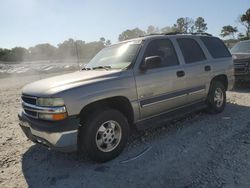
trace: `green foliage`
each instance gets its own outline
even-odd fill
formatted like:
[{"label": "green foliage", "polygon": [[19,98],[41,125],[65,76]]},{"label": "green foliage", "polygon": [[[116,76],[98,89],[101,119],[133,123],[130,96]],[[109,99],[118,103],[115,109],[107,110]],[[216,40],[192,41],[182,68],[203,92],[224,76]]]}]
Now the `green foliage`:
[{"label": "green foliage", "polygon": [[186,17],[185,18],[181,17],[182,18],[178,18],[176,22],[177,23],[173,25],[173,30],[174,30],[181,33],[186,33],[193,32],[194,24],[194,22],[192,18]]},{"label": "green foliage", "polygon": [[129,30],[129,29],[125,31],[120,34],[118,40],[121,41],[122,41],[135,38],[142,36],[146,34],[146,32],[138,28],[133,28],[135,29]]},{"label": "green foliage", "polygon": [[219,34],[223,37],[230,36],[231,35],[234,39],[235,37],[234,38],[235,33],[239,32],[238,31],[237,27],[234,27],[230,25],[226,25],[225,27],[224,25],[221,31],[221,34]]},{"label": "green foliage", "polygon": [[149,27],[148,25],[147,32],[145,33],[150,34],[160,33],[158,32],[160,31],[159,28],[152,25],[150,25]]},{"label": "green foliage", "polygon": [[39,44],[33,47],[30,47],[29,50],[29,56],[26,57],[26,60],[49,60],[54,59],[56,52],[57,48],[47,43],[43,44]]},{"label": "green foliage", "polygon": [[119,35],[118,40],[121,41],[122,41],[135,38],[146,35],[146,34],[150,34],[165,33],[175,32],[188,33],[196,31],[199,32],[203,32],[207,30],[207,25],[205,22],[204,18],[200,17],[197,18],[195,22],[194,22],[192,18],[186,17],[185,18],[181,17],[176,20],[176,23],[172,26],[167,26],[160,29],[159,28],[152,25],[148,26],[147,30],[145,31],[141,30],[140,28],[128,29],[124,31]]},{"label": "green foliage", "polygon": [[198,17],[195,22],[194,25],[194,31],[197,32],[205,32],[207,29],[207,22],[206,24],[204,18],[200,17]]},{"label": "green foliage", "polygon": [[111,45],[111,41],[106,39],[102,37],[99,41],[87,43],[84,42],[86,41],[69,39],[60,44],[59,43],[57,47],[51,45],[47,43],[43,44],[39,44],[33,47],[30,47],[27,51],[27,49],[20,47],[16,47],[11,49],[1,49],[0,47],[0,61],[9,63],[12,62],[30,61],[41,60],[53,60],[70,59],[74,59],[78,58],[83,59],[89,59],[91,58],[98,52],[107,45]]},{"label": "green foliage", "polygon": [[0,47],[0,61],[9,62],[19,62],[24,60],[25,56],[29,55],[28,54],[28,50],[24,48],[20,47],[17,47],[13,48],[11,50],[7,49],[1,49]]},{"label": "green foliage", "polygon": [[[7,62],[17,62],[25,60],[48,60],[73,59],[77,58],[84,59],[89,59],[93,57],[99,51],[106,46],[111,45],[111,41],[102,37],[97,41],[86,43],[85,41],[79,40],[69,39],[57,45],[57,47],[51,45],[47,43],[45,44],[39,44],[35,46],[27,49],[20,47],[9,49],[0,49],[0,61]],[[187,17],[181,17],[176,20],[176,23],[171,26],[167,26],[159,29],[158,27],[151,25],[144,31],[139,28],[129,29],[125,30],[119,35],[118,40],[122,41],[139,37],[148,34],[161,33],[180,32],[182,33],[203,32],[207,31],[207,24],[203,17],[197,17],[195,21],[191,18]],[[238,40],[243,40],[250,39],[250,8],[245,13],[240,16],[240,21],[246,28],[246,36],[241,33],[238,34]],[[230,25],[227,25],[222,28],[221,33],[221,37],[231,36],[234,38],[235,34],[238,32],[237,28]],[[227,40],[228,45],[236,41]]]},{"label": "green foliage", "polygon": [[107,46],[111,45],[111,41],[109,40],[107,40],[103,37],[101,37],[99,41],[103,43],[103,45]]},{"label": "green foliage", "polygon": [[177,29],[176,28],[172,26],[173,27],[169,26],[167,26],[161,29],[162,34],[163,33],[166,33],[177,32]]},{"label": "green foliage", "polygon": [[250,35],[250,8],[244,13],[246,14],[242,14],[240,18],[240,21],[242,24],[246,29],[246,35],[249,39]]}]

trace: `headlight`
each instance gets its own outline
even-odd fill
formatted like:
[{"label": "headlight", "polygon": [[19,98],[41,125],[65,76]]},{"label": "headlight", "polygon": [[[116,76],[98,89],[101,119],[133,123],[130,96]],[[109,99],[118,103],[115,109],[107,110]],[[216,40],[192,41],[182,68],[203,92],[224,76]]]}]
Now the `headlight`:
[{"label": "headlight", "polygon": [[37,101],[37,105],[42,106],[47,106],[51,107],[60,106],[64,106],[64,100],[61,98],[38,98]]}]

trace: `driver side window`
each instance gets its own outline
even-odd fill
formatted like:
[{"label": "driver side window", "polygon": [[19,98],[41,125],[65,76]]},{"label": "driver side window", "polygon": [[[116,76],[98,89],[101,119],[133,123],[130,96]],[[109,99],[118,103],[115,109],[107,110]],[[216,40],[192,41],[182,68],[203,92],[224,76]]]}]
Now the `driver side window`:
[{"label": "driver side window", "polygon": [[150,67],[150,69],[154,68],[158,68],[171,66],[178,65],[179,63],[176,52],[171,41],[168,39],[156,39],[152,41],[151,41],[147,47],[146,51],[144,55],[144,59],[148,57],[154,56],[158,56],[162,59],[161,64],[158,65],[153,67]]}]

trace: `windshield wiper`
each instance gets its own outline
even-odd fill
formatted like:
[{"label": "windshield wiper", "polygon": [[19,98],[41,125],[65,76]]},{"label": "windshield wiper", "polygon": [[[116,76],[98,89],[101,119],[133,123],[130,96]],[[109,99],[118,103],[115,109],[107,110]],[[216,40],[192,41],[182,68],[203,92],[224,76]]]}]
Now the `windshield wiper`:
[{"label": "windshield wiper", "polygon": [[109,70],[113,67],[109,66],[99,66],[95,67],[92,67],[93,70],[98,69],[102,69]]}]

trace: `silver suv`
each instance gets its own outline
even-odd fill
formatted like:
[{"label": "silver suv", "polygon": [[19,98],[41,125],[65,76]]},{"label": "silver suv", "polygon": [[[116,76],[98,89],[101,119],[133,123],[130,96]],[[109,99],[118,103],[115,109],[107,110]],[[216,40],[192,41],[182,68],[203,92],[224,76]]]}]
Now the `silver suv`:
[{"label": "silver suv", "polygon": [[128,139],[130,130],[135,127],[139,128],[154,127],[167,119],[172,118],[178,115],[205,107],[212,113],[221,113],[226,105],[226,90],[232,89],[234,81],[233,61],[230,53],[220,39],[209,35],[201,34],[177,34],[167,35],[162,34],[142,37],[126,41],[104,48],[85,66],[83,70],[34,82],[23,88],[22,93],[22,111],[19,115],[20,125],[23,131],[30,140],[56,150],[63,151],[79,151],[93,160],[100,162],[108,161],[119,155],[125,146]]}]

